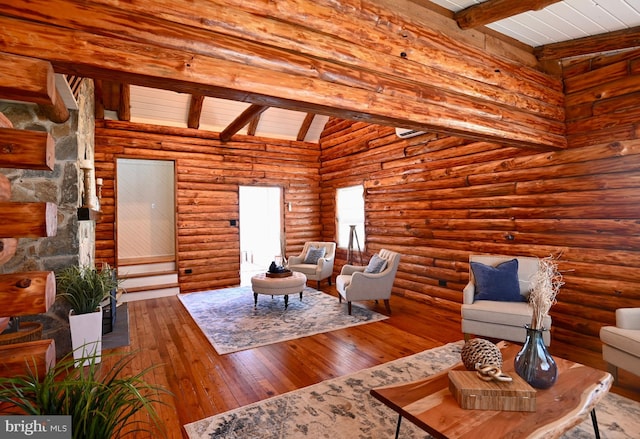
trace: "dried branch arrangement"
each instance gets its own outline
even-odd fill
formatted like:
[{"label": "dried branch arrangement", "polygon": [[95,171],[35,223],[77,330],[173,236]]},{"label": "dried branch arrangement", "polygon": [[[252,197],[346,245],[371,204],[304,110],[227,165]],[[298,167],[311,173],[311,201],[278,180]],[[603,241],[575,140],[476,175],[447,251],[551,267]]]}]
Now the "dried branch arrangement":
[{"label": "dried branch arrangement", "polygon": [[533,310],[531,326],[532,329],[543,330],[543,319],[548,313],[552,305],[556,303],[556,297],[559,291],[560,287],[564,284],[562,275],[557,268],[557,264],[553,257],[551,256],[539,260],[539,269],[532,277],[532,289],[529,296],[529,303]]}]

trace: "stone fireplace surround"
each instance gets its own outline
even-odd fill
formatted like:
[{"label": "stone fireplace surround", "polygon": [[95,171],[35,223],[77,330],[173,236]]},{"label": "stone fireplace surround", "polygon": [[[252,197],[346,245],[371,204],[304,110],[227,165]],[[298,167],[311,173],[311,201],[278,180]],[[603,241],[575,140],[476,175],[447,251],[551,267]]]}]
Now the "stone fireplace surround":
[{"label": "stone fireplace surround", "polygon": [[[0,168],[0,172],[10,179],[12,195],[11,201],[24,202],[51,202],[57,205],[57,232],[55,236],[44,238],[20,238],[15,255],[0,268],[0,274],[31,271],[56,271],[66,266],[76,264],[93,264],[95,257],[95,220],[78,220],[78,208],[83,206],[84,174],[82,167],[93,166],[95,121],[94,112],[94,87],[92,79],[84,79],[80,87],[78,99],[78,110],[70,110],[70,117],[66,122],[58,124],[49,120],[36,104],[0,101],[0,112],[10,120],[16,129],[48,132],[55,140],[55,165],[53,171]],[[21,321],[37,321],[43,323],[43,338],[54,338],[56,345],[56,353],[58,358],[71,351],[71,343],[68,326],[68,306],[59,298],[46,314],[21,317]],[[91,184],[95,184],[95,174],[91,172],[92,179]],[[95,187],[86,192],[95,194]]]}]

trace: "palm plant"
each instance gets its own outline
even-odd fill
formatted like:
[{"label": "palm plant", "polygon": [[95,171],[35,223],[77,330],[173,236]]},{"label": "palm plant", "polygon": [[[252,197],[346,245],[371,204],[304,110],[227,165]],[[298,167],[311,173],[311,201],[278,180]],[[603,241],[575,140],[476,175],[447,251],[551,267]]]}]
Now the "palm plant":
[{"label": "palm plant", "polygon": [[[0,414],[43,415],[71,415],[73,438],[109,439],[144,432],[155,438],[159,432],[166,436],[154,407],[155,403],[162,403],[161,395],[170,393],[160,386],[153,386],[143,380],[143,376],[153,368],[148,368],[132,376],[121,376],[125,368],[133,359],[132,353],[122,357],[110,368],[99,367],[94,357],[86,357],[82,359],[87,366],[83,368],[75,368],[73,356],[69,354],[48,370],[42,378],[38,376],[37,368],[28,367],[26,375],[10,377],[0,377]],[[133,416],[141,410],[146,410],[150,421],[142,421]]]},{"label": "palm plant", "polygon": [[69,303],[75,314],[85,314],[95,312],[102,301],[110,296],[112,290],[116,289],[119,283],[114,270],[107,263],[103,263],[101,270],[88,266],[81,266],[75,265],[67,267],[56,274],[57,286],[58,295],[62,297]]}]

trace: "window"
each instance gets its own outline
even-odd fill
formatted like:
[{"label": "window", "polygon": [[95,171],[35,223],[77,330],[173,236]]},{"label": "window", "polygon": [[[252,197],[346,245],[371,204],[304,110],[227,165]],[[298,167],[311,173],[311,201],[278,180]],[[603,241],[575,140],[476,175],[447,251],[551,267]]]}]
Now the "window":
[{"label": "window", "polygon": [[342,188],[338,188],[336,196],[336,205],[338,240],[338,247],[343,248],[348,248],[351,226],[355,225],[356,236],[353,243],[353,249],[358,250],[358,242],[361,250],[364,250],[365,236],[365,230],[364,223],[365,219],[364,208],[364,190],[363,185]]}]

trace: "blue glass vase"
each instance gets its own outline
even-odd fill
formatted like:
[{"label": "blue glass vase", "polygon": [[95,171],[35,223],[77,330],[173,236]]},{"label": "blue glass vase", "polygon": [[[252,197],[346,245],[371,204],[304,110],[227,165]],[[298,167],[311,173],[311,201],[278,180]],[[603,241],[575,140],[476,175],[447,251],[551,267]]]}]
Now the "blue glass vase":
[{"label": "blue glass vase", "polygon": [[544,330],[538,329],[533,329],[526,325],[526,329],[527,333],[525,342],[522,348],[515,358],[514,364],[514,368],[517,374],[533,387],[539,389],[545,389],[549,388],[556,382],[558,373],[556,364],[545,346],[542,335]]}]

